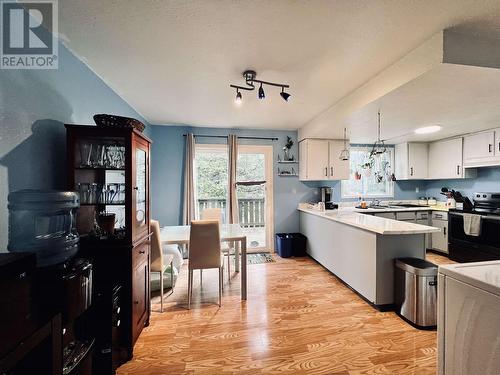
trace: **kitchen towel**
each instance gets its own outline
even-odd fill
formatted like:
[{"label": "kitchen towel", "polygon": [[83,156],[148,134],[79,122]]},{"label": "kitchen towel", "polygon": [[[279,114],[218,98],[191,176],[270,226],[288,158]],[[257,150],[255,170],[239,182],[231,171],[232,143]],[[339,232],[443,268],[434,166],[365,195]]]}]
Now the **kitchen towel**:
[{"label": "kitchen towel", "polygon": [[473,236],[479,236],[481,233],[481,217],[480,215],[470,214],[463,214],[464,224],[464,231],[466,235]]}]

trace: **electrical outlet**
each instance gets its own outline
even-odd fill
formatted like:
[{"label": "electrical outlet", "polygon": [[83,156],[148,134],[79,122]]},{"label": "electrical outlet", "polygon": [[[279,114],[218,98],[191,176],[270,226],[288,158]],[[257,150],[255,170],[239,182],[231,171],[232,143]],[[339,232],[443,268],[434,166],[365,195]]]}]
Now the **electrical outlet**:
[{"label": "electrical outlet", "polygon": [[416,187],[415,190],[416,193],[419,193],[419,187]]}]

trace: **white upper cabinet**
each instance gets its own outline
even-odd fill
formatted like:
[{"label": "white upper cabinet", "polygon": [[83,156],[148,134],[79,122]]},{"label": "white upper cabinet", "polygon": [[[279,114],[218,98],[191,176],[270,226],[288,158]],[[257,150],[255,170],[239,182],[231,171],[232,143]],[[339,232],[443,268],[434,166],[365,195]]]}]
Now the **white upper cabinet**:
[{"label": "white upper cabinet", "polygon": [[305,139],[299,142],[299,179],[316,181],[349,179],[349,161],[342,161],[338,158],[343,147],[343,141],[334,140],[312,139]]},{"label": "white upper cabinet", "polygon": [[397,180],[426,179],[428,178],[428,143],[402,143],[395,146],[395,175]]},{"label": "white upper cabinet", "polygon": [[349,179],[350,169],[349,160],[344,161],[340,159],[340,155],[344,147],[343,141],[335,140],[329,140],[329,179],[338,180],[344,180]]},{"label": "white upper cabinet", "polygon": [[463,178],[464,174],[462,158],[463,154],[462,150],[463,144],[463,138],[458,138],[454,139],[451,139],[429,143],[428,170],[428,179],[444,179]]},{"label": "white upper cabinet", "polygon": [[499,138],[499,131],[492,130],[464,136],[463,152],[464,166],[485,166],[497,163],[500,158],[500,151],[498,151],[498,146],[495,138]]},{"label": "white upper cabinet", "polygon": [[327,140],[307,139],[299,142],[299,180],[327,180],[329,173],[328,169],[329,163],[329,145]]}]

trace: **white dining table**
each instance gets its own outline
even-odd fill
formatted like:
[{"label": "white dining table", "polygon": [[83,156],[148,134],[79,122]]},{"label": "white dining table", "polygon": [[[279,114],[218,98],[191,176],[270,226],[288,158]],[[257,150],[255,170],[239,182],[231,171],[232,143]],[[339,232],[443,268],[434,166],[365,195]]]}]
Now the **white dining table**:
[{"label": "white dining table", "polygon": [[[241,251],[241,299],[246,301],[247,297],[247,247],[246,243],[247,239],[245,234],[239,224],[222,224],[220,227],[220,234],[221,242],[233,242],[235,245],[235,268],[238,273],[240,269],[240,261],[239,256]],[[190,232],[190,225],[184,226],[166,226],[161,228],[160,235],[161,242],[165,244],[173,244],[189,246]]]}]

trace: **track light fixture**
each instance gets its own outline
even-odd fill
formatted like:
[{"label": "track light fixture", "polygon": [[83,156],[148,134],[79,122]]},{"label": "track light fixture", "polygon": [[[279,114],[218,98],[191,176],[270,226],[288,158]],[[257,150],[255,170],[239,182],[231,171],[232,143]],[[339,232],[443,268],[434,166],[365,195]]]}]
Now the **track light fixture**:
[{"label": "track light fixture", "polygon": [[291,95],[288,93],[284,92],[284,88],[282,85],[282,90],[280,94],[280,95],[284,100],[288,102],[289,99]]},{"label": "track light fixture", "polygon": [[237,90],[237,94],[236,95],[235,102],[237,105],[241,105],[242,101],[242,95],[238,88]]},{"label": "track light fixture", "polygon": [[242,95],[240,91],[241,90],[253,91],[255,88],[255,83],[260,83],[260,86],[258,90],[258,99],[265,99],[265,94],[264,90],[263,85],[275,86],[276,87],[281,87],[280,97],[287,102],[288,102],[291,95],[289,93],[285,92],[285,88],[289,88],[289,85],[259,80],[256,79],[256,72],[252,70],[248,70],[242,73],[245,80],[246,86],[243,86],[230,84],[230,88],[231,87],[236,89],[236,95],[235,102],[240,105],[242,101]]},{"label": "track light fixture", "polygon": [[258,93],[258,95],[259,99],[263,99],[265,98],[265,94],[263,88],[262,83],[261,83]]}]

